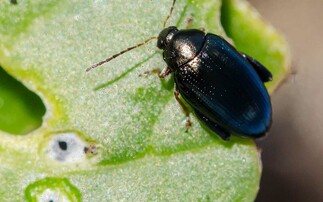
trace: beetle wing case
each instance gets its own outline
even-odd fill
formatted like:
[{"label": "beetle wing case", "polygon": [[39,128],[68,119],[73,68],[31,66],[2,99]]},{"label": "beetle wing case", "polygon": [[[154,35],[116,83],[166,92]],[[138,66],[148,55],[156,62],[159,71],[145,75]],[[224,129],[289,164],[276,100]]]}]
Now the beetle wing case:
[{"label": "beetle wing case", "polygon": [[255,137],[259,137],[265,134],[271,123],[271,105],[269,96],[265,87],[258,75],[247,60],[232,46],[222,38],[216,35],[211,34],[207,34],[204,39],[205,41],[204,45],[200,52],[191,60],[187,63],[179,67],[175,72],[175,80],[176,86],[182,96],[193,109],[220,126],[227,131],[244,136]]}]

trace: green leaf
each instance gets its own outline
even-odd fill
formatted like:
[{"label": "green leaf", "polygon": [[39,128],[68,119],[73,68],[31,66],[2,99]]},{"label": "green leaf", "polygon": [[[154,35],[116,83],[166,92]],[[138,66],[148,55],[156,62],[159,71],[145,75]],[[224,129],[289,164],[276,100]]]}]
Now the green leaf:
[{"label": "green leaf", "polygon": [[[0,131],[0,179],[2,183],[0,190],[0,198],[5,201],[39,200],[45,198],[54,200],[57,193],[61,198],[74,201],[253,201],[257,193],[261,171],[261,163],[257,149],[252,140],[235,137],[227,143],[203,129],[196,117],[192,117],[193,127],[185,133],[185,117],[173,96],[173,77],[163,83],[153,75],[145,78],[137,76],[145,71],[157,67],[165,67],[161,54],[156,47],[155,41],[125,54],[105,65],[85,74],[85,69],[94,63],[158,34],[162,28],[164,18],[168,14],[172,1],[92,1],[36,1],[19,1],[16,6],[4,0],[0,12],[0,62],[3,69],[42,98],[46,108],[46,113],[39,128],[23,136],[17,136]],[[259,19],[245,1],[239,0],[223,1],[229,4],[221,8],[221,0],[192,1],[180,0],[175,5],[174,12],[168,24],[185,28],[187,19],[192,18],[191,27],[204,28],[208,31],[225,36],[225,30],[241,50],[248,52],[265,63],[279,80],[285,76],[288,62],[287,46],[281,37]],[[243,43],[243,36],[237,34],[237,29],[249,30],[250,36],[245,34],[247,41],[253,41],[252,46],[261,47],[259,53],[251,48],[251,43]],[[226,18],[223,29],[220,22],[221,12]],[[270,90],[277,86],[277,80],[269,86]],[[231,28],[230,18],[236,19]]]}]

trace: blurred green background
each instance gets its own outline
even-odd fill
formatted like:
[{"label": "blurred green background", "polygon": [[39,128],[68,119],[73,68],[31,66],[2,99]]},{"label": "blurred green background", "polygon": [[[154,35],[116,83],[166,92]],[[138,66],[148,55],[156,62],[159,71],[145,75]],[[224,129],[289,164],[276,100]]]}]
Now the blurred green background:
[{"label": "blurred green background", "polygon": [[291,48],[292,56],[292,74],[272,97],[273,109],[273,125],[269,135],[264,139],[257,142],[259,147],[262,148],[263,172],[260,190],[258,194],[257,202],[287,201],[300,202],[306,201],[317,202],[323,201],[323,163],[322,159],[323,149],[323,92],[322,88],[323,84],[323,25],[322,21],[323,17],[323,0],[312,0],[308,1],[294,0],[276,1],[278,0],[250,0],[251,4],[260,12],[262,16],[283,34],[286,38]]}]

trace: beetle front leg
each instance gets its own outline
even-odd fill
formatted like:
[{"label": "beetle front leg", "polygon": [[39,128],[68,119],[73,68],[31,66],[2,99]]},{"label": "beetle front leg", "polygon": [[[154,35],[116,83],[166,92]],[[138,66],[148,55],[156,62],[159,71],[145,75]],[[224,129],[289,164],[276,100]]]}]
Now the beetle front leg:
[{"label": "beetle front leg", "polygon": [[[192,16],[188,16],[186,19],[185,25],[186,23],[185,28],[186,29],[190,29],[192,25],[193,21],[193,16],[191,15]],[[205,32],[205,28],[199,28],[198,30],[203,31],[201,32]]]},{"label": "beetle front leg", "polygon": [[172,71],[169,67],[164,68],[159,74],[158,73],[159,78],[163,79],[167,77]]},{"label": "beetle front leg", "polygon": [[176,88],[176,86],[174,90],[174,95],[177,101],[180,105],[185,114],[186,118],[186,133],[191,126],[192,125],[190,117],[190,111],[186,105],[181,101],[183,100],[180,100],[179,96],[180,94],[178,90]]},{"label": "beetle front leg", "polygon": [[146,76],[152,73],[157,74],[159,75],[157,76],[161,79],[162,79],[166,78],[171,72],[171,69],[168,67],[164,68],[163,70],[161,70],[158,68],[156,68],[146,71],[142,74],[139,76]]}]

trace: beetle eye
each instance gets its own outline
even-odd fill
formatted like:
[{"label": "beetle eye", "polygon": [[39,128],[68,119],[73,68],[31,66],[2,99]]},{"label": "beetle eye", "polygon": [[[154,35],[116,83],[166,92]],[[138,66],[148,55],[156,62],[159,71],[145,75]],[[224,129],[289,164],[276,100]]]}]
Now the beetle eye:
[{"label": "beetle eye", "polygon": [[157,43],[157,47],[160,49],[164,49],[165,47],[165,42],[164,38],[163,38],[159,36],[158,39]]},{"label": "beetle eye", "polygon": [[165,46],[165,43],[163,39],[161,39],[160,42],[161,45],[164,46]]},{"label": "beetle eye", "polygon": [[158,35],[157,47],[160,49],[165,49],[165,48],[167,45],[172,39],[175,33],[178,31],[176,27],[171,26],[171,27],[166,28],[160,32],[159,37]]}]

